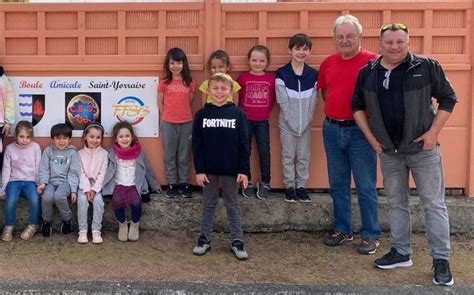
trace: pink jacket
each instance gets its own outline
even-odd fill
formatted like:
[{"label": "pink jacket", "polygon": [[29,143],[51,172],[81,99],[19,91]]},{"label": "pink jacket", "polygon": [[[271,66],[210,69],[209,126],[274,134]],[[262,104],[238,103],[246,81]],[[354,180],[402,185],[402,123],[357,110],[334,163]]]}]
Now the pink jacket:
[{"label": "pink jacket", "polygon": [[26,146],[21,147],[15,143],[9,144],[5,149],[2,173],[2,185],[0,189],[0,193],[4,193],[7,184],[11,181],[30,181],[37,182],[39,165],[41,157],[41,148],[37,143],[32,142]]},{"label": "pink jacket", "polygon": [[94,149],[90,149],[85,147],[78,152],[80,160],[81,166],[81,172],[80,176],[79,187],[84,193],[94,189],[95,192],[99,192],[102,190],[105,172],[106,172],[108,163],[108,152],[104,148],[100,147]]}]

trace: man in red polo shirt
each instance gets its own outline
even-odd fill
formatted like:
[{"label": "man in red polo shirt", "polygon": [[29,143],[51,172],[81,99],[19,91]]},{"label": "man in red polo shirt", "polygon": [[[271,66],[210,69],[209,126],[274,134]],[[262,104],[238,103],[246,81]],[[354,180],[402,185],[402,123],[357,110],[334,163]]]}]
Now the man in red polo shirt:
[{"label": "man in red polo shirt", "polygon": [[351,171],[355,182],[361,217],[361,226],[360,231],[361,241],[358,246],[357,251],[362,254],[374,254],[379,244],[380,228],[378,220],[378,200],[376,188],[376,172],[377,160],[375,152],[356,124],[352,115],[351,100],[359,70],[378,56],[374,53],[361,49],[362,27],[357,18],[351,15],[343,15],[336,19],[333,27],[334,39],[336,43],[337,53],[329,56],[321,63],[318,81],[319,94],[325,102],[325,111],[326,117],[323,123],[323,137],[326,154],[330,189],[330,193],[333,200],[334,224],[334,230],[325,237],[324,243],[329,246],[337,246],[353,240],[353,232],[351,222]]}]

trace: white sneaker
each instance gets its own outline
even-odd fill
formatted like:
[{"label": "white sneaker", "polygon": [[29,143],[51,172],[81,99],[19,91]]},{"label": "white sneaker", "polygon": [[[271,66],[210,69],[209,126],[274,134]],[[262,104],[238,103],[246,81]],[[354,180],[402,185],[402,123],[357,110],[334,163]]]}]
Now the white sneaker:
[{"label": "white sneaker", "polygon": [[96,244],[100,244],[103,243],[103,240],[101,236],[101,232],[99,231],[92,231],[92,243]]},{"label": "white sneaker", "polygon": [[77,242],[81,244],[85,244],[89,242],[88,239],[87,235],[87,231],[80,231],[79,234],[79,238],[78,236]]}]

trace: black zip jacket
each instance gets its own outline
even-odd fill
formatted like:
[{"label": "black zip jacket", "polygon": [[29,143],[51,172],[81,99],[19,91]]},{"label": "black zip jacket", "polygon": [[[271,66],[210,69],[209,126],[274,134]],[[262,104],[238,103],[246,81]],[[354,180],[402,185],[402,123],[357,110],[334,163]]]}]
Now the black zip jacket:
[{"label": "black zip jacket", "polygon": [[385,147],[384,152],[388,154],[400,153],[403,154],[413,154],[422,150],[423,142],[414,142],[415,139],[429,130],[436,114],[434,106],[432,104],[432,97],[436,98],[439,104],[439,109],[451,112],[457,100],[455,93],[438,62],[430,58],[414,55],[409,52],[407,62],[408,64],[406,72],[403,77],[403,94],[404,120],[403,135],[398,147],[394,145],[385,127],[379,101],[378,86],[377,67],[380,63],[381,57],[374,61],[369,62],[369,65],[360,70],[357,82],[354,91],[352,99],[352,109],[353,113],[357,111],[367,111],[369,125],[376,139]]}]

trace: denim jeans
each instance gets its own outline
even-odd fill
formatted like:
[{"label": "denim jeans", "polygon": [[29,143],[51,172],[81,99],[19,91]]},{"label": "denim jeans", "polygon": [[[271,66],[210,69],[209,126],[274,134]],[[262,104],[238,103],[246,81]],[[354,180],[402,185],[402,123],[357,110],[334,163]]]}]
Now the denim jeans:
[{"label": "denim jeans", "polygon": [[[260,172],[260,181],[265,184],[270,184],[270,146],[269,125],[269,121],[248,121],[249,148],[251,152],[252,137],[255,135],[258,153],[259,154]],[[251,175],[249,175],[249,183],[251,179]]]},{"label": "denim jeans", "polygon": [[30,217],[29,223],[33,225],[39,225],[39,210],[40,198],[36,190],[37,188],[36,183],[32,181],[11,181],[7,183],[6,191],[6,197],[5,214],[6,218],[5,225],[14,226],[16,221],[16,213],[17,201],[20,196],[26,198],[28,202]]},{"label": "denim jeans", "polygon": [[432,150],[422,151],[412,155],[394,155],[380,154],[382,172],[384,177],[384,186],[389,206],[389,220],[391,231],[391,244],[400,254],[405,255],[412,253],[410,242],[411,228],[409,202],[409,172],[411,171],[423,208],[425,223],[429,245],[431,249],[431,256],[435,259],[449,259],[450,253],[450,234],[448,213],[445,202],[445,196],[444,177],[441,156],[438,146]]},{"label": "denim jeans", "polygon": [[352,217],[351,206],[351,171],[355,183],[360,211],[361,225],[360,234],[362,238],[369,238],[378,239],[380,235],[380,227],[378,219],[378,197],[376,189],[376,178],[377,158],[375,152],[368,142],[363,134],[357,126],[343,127],[324,120],[323,125],[323,137],[326,154],[330,189],[330,193],[333,200],[334,220],[334,230],[339,231],[343,233],[352,234],[352,228],[351,221]]}]

